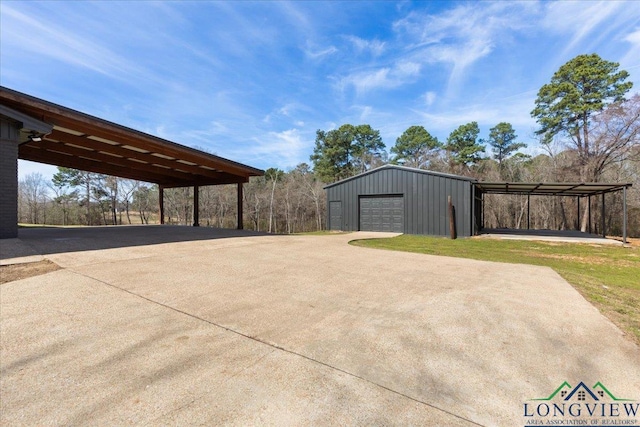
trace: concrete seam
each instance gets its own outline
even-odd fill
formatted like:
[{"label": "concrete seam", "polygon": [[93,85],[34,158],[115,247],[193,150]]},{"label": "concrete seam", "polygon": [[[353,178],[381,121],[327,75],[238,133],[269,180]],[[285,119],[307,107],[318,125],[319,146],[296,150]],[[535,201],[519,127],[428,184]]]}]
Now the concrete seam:
[{"label": "concrete seam", "polygon": [[68,269],[74,273],[79,275],[99,282],[103,284],[134,296],[165,308],[211,325],[278,350],[294,355],[336,371],[363,381],[386,390],[392,393],[429,407],[475,425],[485,427],[487,427],[474,421],[453,413],[434,405],[408,395],[353,373],[297,352],[282,347],[276,344],[265,341],[203,318],[149,298],[107,282],[88,275],[83,273]]}]

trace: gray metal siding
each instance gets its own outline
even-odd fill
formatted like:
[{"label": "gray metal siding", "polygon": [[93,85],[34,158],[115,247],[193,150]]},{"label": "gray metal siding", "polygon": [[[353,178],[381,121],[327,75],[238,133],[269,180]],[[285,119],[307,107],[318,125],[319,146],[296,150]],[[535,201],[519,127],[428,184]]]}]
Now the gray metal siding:
[{"label": "gray metal siding", "polygon": [[356,231],[360,229],[359,215],[360,211],[359,200],[361,196],[403,196],[403,232],[407,234],[416,234],[449,236],[449,228],[447,199],[450,195],[456,210],[456,222],[458,235],[463,237],[472,235],[471,189],[472,182],[462,179],[387,167],[326,188],[329,206],[333,202],[341,201],[342,219],[342,231]]}]

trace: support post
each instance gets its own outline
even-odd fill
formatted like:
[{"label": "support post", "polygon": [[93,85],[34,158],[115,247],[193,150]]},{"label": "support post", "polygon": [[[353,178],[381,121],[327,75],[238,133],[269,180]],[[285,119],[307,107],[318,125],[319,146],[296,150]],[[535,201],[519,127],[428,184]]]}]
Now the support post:
[{"label": "support post", "polygon": [[605,219],[605,212],[606,214],[605,205],[605,193],[602,193],[602,198],[601,215],[602,237],[606,239],[606,233],[605,226],[606,228]]},{"label": "support post", "polygon": [[592,224],[591,205],[591,195],[589,195],[588,198],[588,208],[587,206],[588,212],[588,231],[590,235],[592,232]]},{"label": "support post", "polygon": [[20,130],[20,125],[11,120],[0,117],[0,239],[18,237],[18,166]]},{"label": "support post", "polygon": [[530,228],[530,194],[527,194],[527,230],[531,229]]},{"label": "support post", "polygon": [[448,206],[449,216],[450,238],[452,239],[456,239],[457,237],[456,223],[455,208],[453,204],[452,203],[452,197],[448,195]]},{"label": "support post", "polygon": [[484,221],[485,213],[485,208],[484,193],[485,192],[481,193],[481,230],[485,228],[485,219]]},{"label": "support post", "polygon": [[159,201],[160,219],[160,223],[161,225],[165,223],[164,218],[164,188],[163,186],[159,186]]},{"label": "support post", "polygon": [[627,186],[623,187],[623,244],[627,244],[627,200],[626,202],[627,196],[626,198],[627,192]]},{"label": "support post", "polygon": [[477,228],[476,209],[476,191],[475,186],[472,185],[472,190],[471,191],[472,195],[471,200],[471,227],[470,232],[471,236],[477,235],[476,228]]},{"label": "support post", "polygon": [[237,229],[242,231],[243,227],[243,183],[238,183],[237,186]]},{"label": "support post", "polygon": [[193,200],[193,217],[194,221],[193,226],[195,227],[199,227],[199,186],[195,185],[194,184],[193,191],[194,189]]},{"label": "support post", "polygon": [[580,221],[581,223],[580,216],[580,196],[578,196],[576,197],[577,201],[577,217],[578,231],[580,231]]}]

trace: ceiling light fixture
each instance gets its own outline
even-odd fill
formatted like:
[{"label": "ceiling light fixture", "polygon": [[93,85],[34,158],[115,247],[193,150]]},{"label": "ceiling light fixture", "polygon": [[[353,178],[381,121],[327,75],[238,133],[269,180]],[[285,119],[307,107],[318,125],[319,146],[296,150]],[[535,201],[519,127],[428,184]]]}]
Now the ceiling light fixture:
[{"label": "ceiling light fixture", "polygon": [[40,142],[42,141],[42,137],[36,133],[34,132],[32,132],[28,137],[31,142]]}]

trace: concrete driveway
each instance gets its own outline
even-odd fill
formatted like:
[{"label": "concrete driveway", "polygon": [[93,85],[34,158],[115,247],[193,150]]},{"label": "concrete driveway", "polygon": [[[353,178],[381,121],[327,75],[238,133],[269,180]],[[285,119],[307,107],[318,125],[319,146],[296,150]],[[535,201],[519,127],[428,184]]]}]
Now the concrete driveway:
[{"label": "concrete driveway", "polygon": [[593,384],[600,381],[617,395],[640,400],[640,350],[550,268],[507,264],[375,250],[347,245],[354,238],[380,237],[380,233],[360,233],[326,236],[264,236],[218,230],[163,226],[59,230],[21,230],[20,243],[59,264],[64,270],[3,285],[0,289],[1,350],[0,365],[0,425],[370,425],[523,425],[523,402],[548,395],[563,382]]}]

